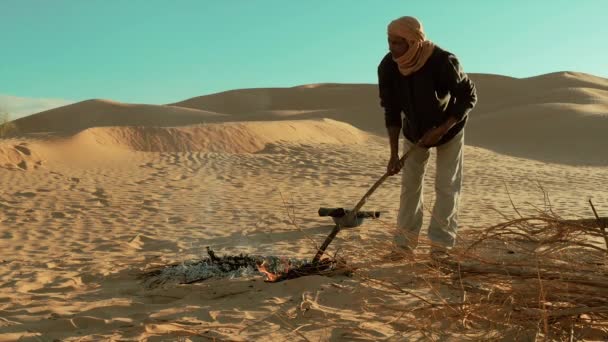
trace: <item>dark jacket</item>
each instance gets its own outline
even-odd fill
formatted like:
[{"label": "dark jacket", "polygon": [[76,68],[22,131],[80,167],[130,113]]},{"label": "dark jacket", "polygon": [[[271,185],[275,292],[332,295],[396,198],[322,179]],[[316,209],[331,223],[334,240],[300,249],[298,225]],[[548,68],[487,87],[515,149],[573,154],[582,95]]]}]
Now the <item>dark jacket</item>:
[{"label": "dark jacket", "polygon": [[[440,145],[448,141],[465,127],[468,114],[477,102],[476,89],[473,83],[462,69],[455,55],[436,46],[433,52],[423,67],[406,77],[399,72],[397,63],[393,61],[390,52],[384,57],[378,67],[378,76],[380,103],[385,112],[385,126],[403,127],[403,134],[409,140],[415,143],[430,129],[445,122],[450,115],[460,119],[458,123],[449,130],[435,146]],[[403,120],[401,115],[402,111],[405,114]]]}]

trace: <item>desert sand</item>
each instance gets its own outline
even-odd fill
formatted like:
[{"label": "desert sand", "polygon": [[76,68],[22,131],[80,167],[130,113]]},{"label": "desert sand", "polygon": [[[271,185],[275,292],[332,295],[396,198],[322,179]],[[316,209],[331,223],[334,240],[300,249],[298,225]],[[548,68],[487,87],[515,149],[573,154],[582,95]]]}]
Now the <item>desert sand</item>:
[{"label": "desert sand", "polygon": [[[400,340],[426,336],[404,319],[404,310],[419,301],[413,294],[389,292],[367,277],[392,283],[415,294],[433,297],[433,289],[415,276],[416,270],[400,262],[382,262],[383,253],[389,251],[397,213],[400,182],[397,176],[388,178],[363,209],[382,211],[380,219],[366,221],[361,227],[342,231],[331,244],[328,253],[340,253],[351,264],[363,268],[351,276],[309,276],[273,284],[265,282],[261,275],[231,279],[214,279],[187,285],[174,283],[147,289],[136,276],[149,267],[199,259],[205,255],[207,245],[219,254],[270,255],[304,259],[314,256],[314,242],[320,244],[333,227],[331,219],[317,216],[319,206],[351,208],[386,169],[388,146],[375,84],[314,84],[290,88],[242,89],[198,97],[166,105],[127,104],[96,98],[43,112],[14,121],[20,133],[0,142],[0,341],[197,340]],[[554,211],[566,218],[593,218],[588,202],[591,197],[602,216],[608,216],[608,79],[572,72],[561,72],[522,79],[483,74],[471,74],[478,88],[479,105],[472,111],[465,138],[465,173],[460,214],[461,232],[471,234],[515,216],[514,205],[523,216],[547,207],[546,194]],[[424,184],[426,209],[433,208],[434,151]],[[428,253],[424,242],[415,256],[424,261]]]}]

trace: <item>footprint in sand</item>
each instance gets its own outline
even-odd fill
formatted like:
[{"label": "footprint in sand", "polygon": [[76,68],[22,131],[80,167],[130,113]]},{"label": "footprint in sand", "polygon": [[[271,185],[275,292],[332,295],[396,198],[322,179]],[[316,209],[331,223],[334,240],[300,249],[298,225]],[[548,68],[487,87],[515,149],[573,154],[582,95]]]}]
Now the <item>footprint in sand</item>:
[{"label": "footprint in sand", "polygon": [[0,201],[0,209],[10,209],[14,208],[13,206],[7,203]]},{"label": "footprint in sand", "polygon": [[32,198],[36,196],[36,193],[29,191],[31,192],[19,192],[13,194],[16,196],[23,197]]},{"label": "footprint in sand", "polygon": [[79,209],[67,209],[66,212],[69,218],[70,217],[74,217],[74,216],[78,217],[83,214],[83,211]]},{"label": "footprint in sand", "polygon": [[23,160],[16,165],[17,167],[18,168],[23,170],[27,170],[28,168],[28,166],[25,160]]},{"label": "footprint in sand", "polygon": [[171,216],[173,217],[168,217],[166,220],[167,222],[172,224],[185,222],[185,219],[181,217],[177,216]]},{"label": "footprint in sand", "polygon": [[110,205],[109,199],[108,201],[109,196],[105,191],[103,188],[96,188],[95,192],[90,193],[95,197],[87,200],[85,201],[90,202],[95,202],[99,205],[108,206]]},{"label": "footprint in sand", "polygon": [[154,164],[155,163],[149,162],[147,163],[138,165],[140,166],[138,167],[145,168],[153,168]]},{"label": "footprint in sand", "polygon": [[96,188],[96,191],[91,194],[99,198],[107,198],[108,196],[103,188]]},{"label": "footprint in sand", "polygon": [[263,214],[254,225],[257,228],[265,228],[282,221],[283,219],[277,215],[272,213],[268,214]]},{"label": "footprint in sand", "polygon": [[86,200],[88,202],[94,202],[99,206],[109,206],[110,204],[110,202],[104,199],[97,198],[94,198]]},{"label": "footprint in sand", "polygon": [[51,215],[52,218],[66,218],[67,216],[66,214],[62,212],[56,211],[57,212],[52,212]]},{"label": "footprint in sand", "polygon": [[30,156],[31,154],[31,150],[25,146],[27,145],[25,144],[20,144],[18,145],[14,145],[13,147],[19,152],[25,155]]},{"label": "footprint in sand", "polygon": [[142,202],[142,209],[147,211],[154,212],[159,212],[160,210],[158,207],[158,201],[156,200],[144,199]]},{"label": "footprint in sand", "polygon": [[[69,181],[70,184],[66,187],[71,191],[74,191],[79,183],[80,183],[80,178],[74,177],[66,177],[67,181]],[[65,190],[65,187],[64,188]]]},{"label": "footprint in sand", "polygon": [[142,202],[143,205],[147,205],[148,206],[157,204],[159,202],[156,200],[144,199]]},{"label": "footprint in sand", "polygon": [[7,218],[7,219],[11,219],[11,220],[16,218],[20,216],[20,214],[18,212],[14,211],[5,211],[4,214]]},{"label": "footprint in sand", "polygon": [[171,178],[172,181],[178,181],[187,179],[188,177],[187,175],[181,174],[183,175],[178,175]]},{"label": "footprint in sand", "polygon": [[[21,161],[15,165],[11,166],[25,171],[26,169],[27,171],[30,166],[30,164],[24,159],[23,158],[26,157],[32,157],[32,152],[27,146],[27,144],[23,143],[17,145],[13,145],[14,150],[16,151],[23,156],[24,156]],[[33,163],[33,168],[36,169],[42,165],[42,160],[38,160]]]}]

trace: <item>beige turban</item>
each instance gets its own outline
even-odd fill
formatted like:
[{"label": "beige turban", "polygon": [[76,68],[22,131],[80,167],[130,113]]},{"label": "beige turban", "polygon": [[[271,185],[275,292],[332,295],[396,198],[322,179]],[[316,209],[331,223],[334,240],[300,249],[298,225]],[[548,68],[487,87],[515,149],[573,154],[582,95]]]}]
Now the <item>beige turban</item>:
[{"label": "beige turban", "polygon": [[420,69],[425,63],[432,53],[435,45],[430,41],[426,40],[422,25],[415,17],[405,16],[394,20],[388,26],[388,34],[398,36],[407,40],[409,47],[405,54],[398,58],[394,59],[398,66],[401,73],[406,76]]}]

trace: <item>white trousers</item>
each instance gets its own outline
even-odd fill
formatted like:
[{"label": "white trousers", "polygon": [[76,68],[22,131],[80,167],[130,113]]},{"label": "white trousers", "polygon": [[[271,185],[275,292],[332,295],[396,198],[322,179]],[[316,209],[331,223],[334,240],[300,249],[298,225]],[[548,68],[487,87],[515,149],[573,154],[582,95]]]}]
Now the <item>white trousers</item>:
[{"label": "white trousers", "polygon": [[[437,147],[435,188],[436,198],[431,217],[428,236],[432,244],[447,248],[454,247],[458,226],[458,207],[462,183],[463,161],[464,129],[443,145]],[[404,151],[413,150],[404,163],[402,170],[402,180],[399,211],[397,221],[398,233],[395,237],[395,243],[402,247],[416,248],[418,244],[418,239],[423,223],[423,182],[430,153],[429,149],[416,147],[411,141],[405,138]]]}]

